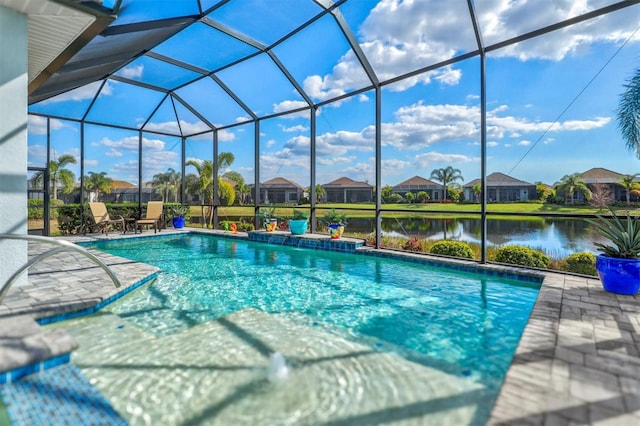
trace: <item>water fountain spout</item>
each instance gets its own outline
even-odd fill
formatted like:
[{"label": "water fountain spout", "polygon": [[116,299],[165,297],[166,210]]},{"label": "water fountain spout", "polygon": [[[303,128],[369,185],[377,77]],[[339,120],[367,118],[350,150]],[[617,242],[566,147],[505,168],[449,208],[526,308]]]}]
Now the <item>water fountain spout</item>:
[{"label": "water fountain spout", "polygon": [[271,354],[269,359],[269,363],[267,371],[267,377],[270,382],[274,383],[281,382],[287,379],[289,373],[289,369],[286,363],[284,355],[280,352],[276,352]]}]

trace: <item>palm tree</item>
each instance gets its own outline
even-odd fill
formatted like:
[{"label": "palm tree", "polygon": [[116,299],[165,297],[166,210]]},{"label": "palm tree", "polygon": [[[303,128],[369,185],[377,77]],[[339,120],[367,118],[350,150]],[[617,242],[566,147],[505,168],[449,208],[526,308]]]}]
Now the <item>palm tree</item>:
[{"label": "palm tree", "polygon": [[151,183],[153,190],[160,194],[162,198],[162,201],[168,201],[168,194],[170,189],[169,178],[168,174],[160,172],[154,175]]},{"label": "palm tree", "polygon": [[622,177],[620,182],[621,186],[625,189],[627,205],[630,206],[630,197],[632,193],[640,193],[640,184],[634,180],[640,175],[640,174],[635,174],[633,175],[626,175]]},{"label": "palm tree", "polygon": [[[198,173],[196,179],[188,178],[187,190],[192,194],[200,193],[203,205],[209,205],[213,204],[213,162],[208,160],[201,161],[193,160],[188,160],[185,165],[194,167]],[[218,183],[219,190],[218,193],[219,198],[224,200],[228,203],[232,204],[235,198],[234,187],[218,177]],[[218,155],[217,160],[218,170],[229,167],[234,160],[234,157],[232,153],[223,152]],[[213,218],[213,209],[207,209],[205,216],[206,223],[211,225]]]},{"label": "palm tree", "polygon": [[168,168],[167,172],[154,174],[151,184],[154,190],[162,196],[162,201],[169,201],[169,194],[173,192],[174,198],[174,202],[178,203],[178,197],[181,181],[181,173],[176,171],[172,168]]},{"label": "palm tree", "polygon": [[482,192],[481,184],[482,183],[478,182],[471,187],[471,192],[475,201],[478,202]]},{"label": "palm tree", "polygon": [[583,194],[588,201],[591,197],[591,192],[584,181],[578,172],[573,174],[563,176],[561,180],[553,185],[556,190],[556,193],[560,192],[564,192],[565,198],[565,203],[569,197],[571,197],[571,204],[575,203],[574,202],[574,193],[578,192]]},{"label": "palm tree", "polygon": [[[71,171],[64,168],[69,164],[76,164],[77,162],[74,156],[65,153],[56,160],[50,161],[49,166],[49,174],[50,186],[52,194],[52,199],[58,199],[58,185],[62,183],[62,192],[65,194],[69,194],[73,191],[75,182],[75,174]],[[35,173],[31,180],[34,187],[42,187],[44,179],[44,172],[40,171]]]},{"label": "palm tree", "polygon": [[441,182],[443,186],[443,191],[444,199],[447,199],[447,189],[450,184],[458,180],[462,181],[463,179],[462,175],[460,170],[452,167],[453,166],[448,166],[445,168],[435,169],[431,172],[430,179],[432,179]]},{"label": "palm tree", "polygon": [[635,151],[637,157],[640,158],[640,68],[638,68],[628,83],[624,85],[626,89],[620,98],[617,114],[618,125],[627,148],[631,151]]},{"label": "palm tree", "polygon": [[[324,196],[326,191],[325,190],[320,184],[316,184],[315,186],[316,200],[317,203],[321,202]],[[306,187],[306,191],[309,195],[310,198],[311,194],[311,187],[308,187],[307,189]]]},{"label": "palm tree", "polygon": [[106,172],[95,173],[93,172],[89,172],[89,176],[85,176],[84,181],[84,185],[86,190],[94,194],[95,194],[95,201],[98,201],[101,193],[110,193],[112,188],[113,180],[107,176]]},{"label": "palm tree", "polygon": [[231,166],[235,159],[233,154],[229,152],[223,152],[218,154],[217,159],[217,163],[218,173],[225,170],[229,167]]},{"label": "palm tree", "polygon": [[[201,197],[202,204],[213,204],[213,162],[206,160],[202,161],[190,160],[186,162],[186,166],[193,166],[196,170],[198,174],[197,181],[191,180],[191,184],[187,186],[187,190],[192,194],[198,193]],[[195,185],[196,181],[198,185]]]},{"label": "palm tree", "polygon": [[178,197],[180,189],[181,181],[181,173],[177,171],[170,167],[166,173],[167,177],[167,182],[170,189],[174,196],[174,202],[178,203]]}]

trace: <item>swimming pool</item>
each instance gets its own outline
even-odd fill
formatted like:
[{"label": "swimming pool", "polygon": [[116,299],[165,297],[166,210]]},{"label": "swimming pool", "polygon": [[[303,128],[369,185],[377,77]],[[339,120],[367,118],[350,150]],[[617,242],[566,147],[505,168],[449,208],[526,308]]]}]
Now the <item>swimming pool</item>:
[{"label": "swimming pool", "polygon": [[[82,345],[72,360],[130,424],[296,424],[353,424],[400,420],[445,424],[485,424],[537,295],[539,284],[377,257],[301,249],[198,234],[187,235],[102,241],[91,246],[112,254],[158,266],[163,270],[156,280],[91,316],[53,325],[69,330]],[[269,356],[275,352],[283,353],[290,372],[285,380],[268,381]]]}]

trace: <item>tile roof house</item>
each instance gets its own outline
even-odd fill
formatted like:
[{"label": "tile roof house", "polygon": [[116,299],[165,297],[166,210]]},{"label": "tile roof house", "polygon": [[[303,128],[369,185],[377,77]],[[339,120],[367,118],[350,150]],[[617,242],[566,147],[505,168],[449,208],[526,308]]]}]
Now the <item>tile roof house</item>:
[{"label": "tile roof house", "polygon": [[[120,180],[112,180],[111,189],[109,193],[104,193],[100,195],[100,201],[109,202],[116,202],[120,203],[125,202],[138,202],[139,191],[138,190],[138,186],[126,181]],[[162,198],[160,194],[155,194],[149,182],[142,187],[142,202],[147,202],[153,200],[161,200]],[[88,201],[91,195],[89,193]]]},{"label": "tile roof house", "polygon": [[331,203],[350,203],[373,202],[373,186],[365,182],[355,181],[347,177],[342,177],[321,186],[325,189],[324,199],[323,201]]},{"label": "tile roof house", "polygon": [[[580,176],[592,192],[597,184],[606,185],[611,192],[614,201],[626,201],[626,191],[621,184],[622,179],[625,175],[603,168],[592,168],[580,174]],[[584,195],[582,193],[576,192],[574,195],[573,199],[578,202],[586,202]],[[632,193],[630,197],[630,201],[640,201],[640,197],[636,194]],[[633,181],[640,183],[640,177],[636,177]]]},{"label": "tile roof house", "polygon": [[441,184],[432,181],[419,176],[415,176],[392,187],[392,193],[398,193],[404,195],[410,192],[416,194],[421,191],[427,192],[429,194],[430,200],[441,200],[443,197],[443,188]]},{"label": "tile roof house", "polygon": [[[536,185],[525,181],[520,180],[499,172],[494,172],[486,177],[487,193],[487,202],[511,202],[533,200],[537,199]],[[472,189],[473,186],[480,183],[480,179],[474,179],[463,186],[464,194],[466,200],[474,200]]]},{"label": "tile roof house", "polygon": [[[293,181],[280,177],[276,177],[260,184],[260,195],[259,202],[262,204],[285,203],[296,203],[303,197],[306,190],[303,186]],[[250,185],[252,194],[255,200],[255,185]]]}]

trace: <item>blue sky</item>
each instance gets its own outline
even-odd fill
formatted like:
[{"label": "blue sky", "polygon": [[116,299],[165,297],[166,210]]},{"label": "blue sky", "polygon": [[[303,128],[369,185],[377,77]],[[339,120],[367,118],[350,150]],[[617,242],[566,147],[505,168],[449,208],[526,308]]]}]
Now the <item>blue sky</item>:
[{"label": "blue sky", "polygon": [[[489,53],[487,60],[487,110],[488,172],[502,172],[526,181],[553,184],[564,175],[600,166],[625,174],[640,173],[640,160],[627,151],[617,129],[615,113],[622,86],[640,64],[639,5]],[[474,58],[382,87],[382,183],[393,185],[418,174],[428,178],[433,169],[451,165],[461,170],[466,183],[480,176],[480,113],[479,58]],[[475,40],[464,1],[347,1],[340,9],[381,82],[475,49]],[[249,114],[223,91],[218,81],[229,87],[254,114],[262,116],[303,106],[305,100],[264,53],[220,72],[175,91],[177,95],[217,126],[245,123],[219,132],[219,152],[232,152],[236,158],[230,169],[241,173],[249,184],[254,181],[254,127]],[[86,119],[131,127],[170,132],[176,137],[143,132],[143,182],[170,167],[179,170],[182,159],[179,132],[194,134],[208,127],[185,107],[158,92],[145,90],[123,82],[108,80]],[[358,90],[371,84],[333,19],[326,16],[272,50],[274,54],[315,103]],[[342,176],[375,183],[375,92],[369,91],[320,107],[317,118],[317,183],[326,183]],[[281,176],[307,186],[310,181],[310,125],[308,111],[260,121],[260,181]],[[497,0],[476,2],[485,43],[489,45],[614,2],[608,1],[520,1],[515,4]],[[250,0],[230,3],[208,16],[213,20],[268,45],[321,10],[314,2]],[[85,125],[85,169],[138,184],[138,132],[93,125]],[[209,70],[256,50],[199,22],[178,37],[161,44],[151,51]],[[122,77],[170,89],[191,80],[198,75],[145,55],[117,72]],[[100,86],[99,81],[29,107],[30,111],[80,119]],[[151,3],[127,0],[116,24],[155,19],[197,11],[196,1]],[[80,126],[72,121],[51,120],[53,157],[68,153],[80,158]],[[29,165],[42,166],[46,160],[44,119],[31,115],[29,129]],[[186,160],[212,159],[211,133],[186,139]],[[79,176],[79,165],[69,167]],[[205,8],[217,2],[204,1]]]}]

